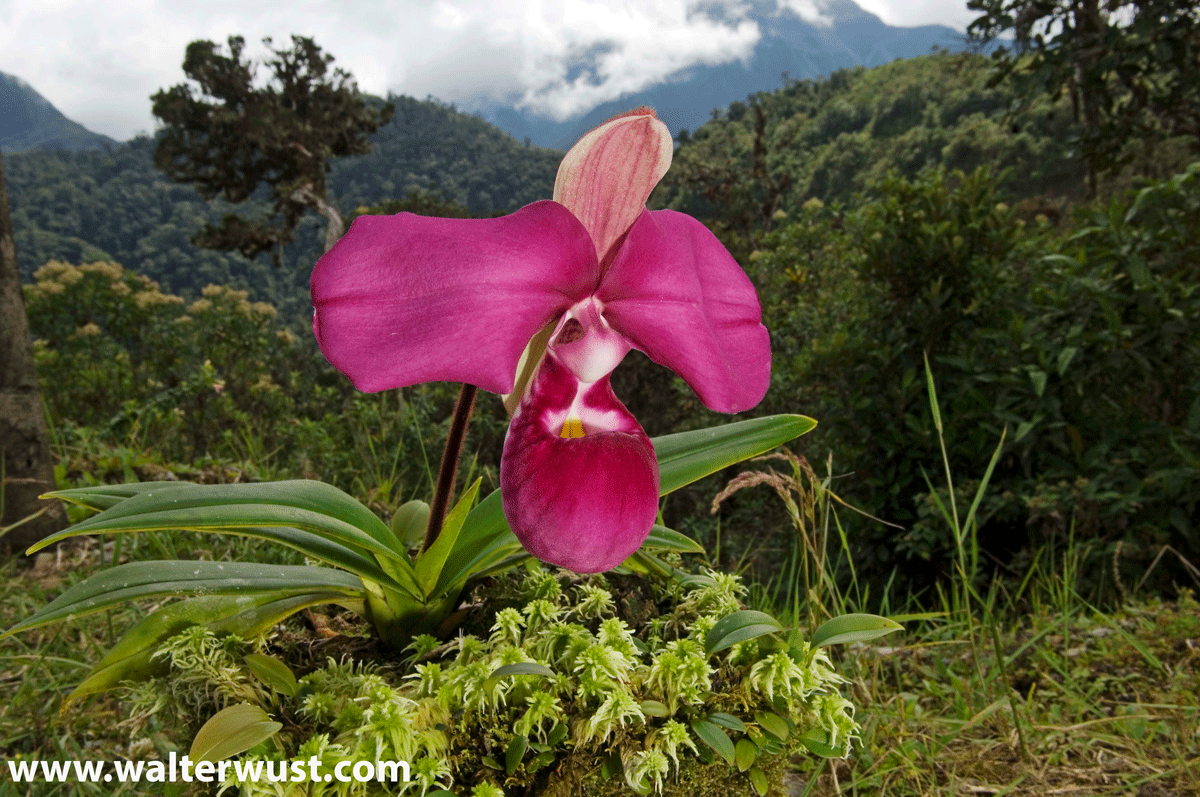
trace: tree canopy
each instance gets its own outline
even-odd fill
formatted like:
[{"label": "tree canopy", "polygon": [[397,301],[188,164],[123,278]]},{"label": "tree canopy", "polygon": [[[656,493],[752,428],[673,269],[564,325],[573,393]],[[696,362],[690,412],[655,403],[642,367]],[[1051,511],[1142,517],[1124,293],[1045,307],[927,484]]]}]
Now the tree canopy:
[{"label": "tree canopy", "polygon": [[998,68],[993,84],[1005,81],[1026,99],[1039,93],[1070,98],[1079,130],[1081,153],[1093,175],[1122,166],[1136,155],[1129,142],[1151,146],[1173,136],[1184,136],[1191,151],[1200,154],[1200,0],[970,0],[967,7],[982,14],[967,29],[972,38],[990,43],[1011,32],[1013,45],[996,49],[992,56]]},{"label": "tree canopy", "polygon": [[237,251],[250,258],[291,242],[297,225],[307,209],[314,209],[327,220],[326,247],[345,230],[339,211],[326,197],[326,176],[331,158],[369,153],[371,133],[390,120],[394,106],[369,102],[346,71],[331,67],[333,60],[311,38],[293,35],[291,48],[275,49],[268,38],[263,40],[272,55],[264,61],[271,75],[266,85],[256,85],[258,65],[243,56],[244,39],[238,35],[228,38],[228,55],[210,40],[193,41],[187,48],[182,70],[199,88],[185,82],[152,95],[152,111],[165,125],[155,153],[155,164],[176,181],[194,184],[204,200],[219,198],[236,203],[251,198],[260,184],[270,185],[271,212],[266,216],[251,220],[230,212],[218,226],[208,225],[195,238],[197,245],[224,251]]}]

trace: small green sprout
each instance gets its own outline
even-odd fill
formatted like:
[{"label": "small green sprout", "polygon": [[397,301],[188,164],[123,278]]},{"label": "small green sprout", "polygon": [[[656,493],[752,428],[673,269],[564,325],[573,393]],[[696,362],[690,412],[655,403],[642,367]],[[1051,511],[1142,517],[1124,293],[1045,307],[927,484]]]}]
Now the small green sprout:
[{"label": "small green sprout", "polygon": [[441,665],[435,662],[416,665],[415,672],[406,677],[416,682],[416,696],[421,697],[435,697],[443,684],[442,670]]},{"label": "small green sprout", "polygon": [[545,744],[548,729],[565,718],[558,698],[554,695],[544,691],[539,690],[534,692],[526,698],[528,707],[522,716],[513,724],[513,732],[527,737],[535,737]]},{"label": "small green sprout", "polygon": [[775,652],[755,663],[743,680],[743,692],[749,699],[746,705],[750,705],[755,693],[764,694],[770,702],[777,694],[790,701],[801,701],[812,689],[808,670],[795,662],[786,652]]},{"label": "small green sprout", "polygon": [[652,733],[647,742],[668,756],[678,769],[680,764],[678,755],[681,748],[688,748],[695,755],[698,751],[686,727],[678,721],[671,719]]},{"label": "small green sprout", "polygon": [[555,574],[551,571],[540,567],[529,572],[521,585],[521,592],[529,596],[533,599],[544,599],[556,604],[560,601],[562,594],[562,586]]},{"label": "small green sprout", "polygon": [[858,727],[853,718],[855,706],[836,693],[826,693],[816,698],[816,713],[821,723],[829,735],[830,745],[834,747],[844,746],[845,752],[849,753],[849,745],[852,739],[857,738]]},{"label": "small green sprout", "polygon": [[522,610],[525,617],[526,628],[531,632],[537,631],[544,626],[557,620],[561,612],[559,607],[547,599],[540,598],[530,601]]},{"label": "small green sprout", "polygon": [[630,659],[637,659],[639,652],[634,642],[634,636],[626,623],[621,619],[614,617],[603,620],[600,625],[597,635],[600,644],[610,648],[620,653]]},{"label": "small green sprout", "polygon": [[584,584],[579,587],[582,596],[575,608],[576,615],[586,619],[598,619],[603,616],[613,614],[615,610],[611,592],[594,584]]},{"label": "small green sprout", "polygon": [[655,657],[647,675],[646,684],[663,695],[670,711],[673,715],[681,702],[688,705],[699,704],[710,691],[712,670],[701,645],[690,638],[669,642]]},{"label": "small green sprout", "polygon": [[635,752],[630,757],[630,761],[624,765],[625,779],[628,786],[636,792],[644,794],[649,791],[652,783],[655,792],[661,792],[663,787],[663,778],[668,775],[670,766],[667,757],[660,751],[653,749]]},{"label": "small green sprout", "polygon": [[584,725],[584,732],[579,741],[583,744],[593,740],[601,742],[607,739],[619,728],[625,728],[627,721],[636,720],[640,722],[645,720],[645,716],[637,701],[629,691],[619,688],[612,691]]},{"label": "small green sprout", "polygon": [[495,622],[491,629],[492,633],[490,640],[493,643],[506,644],[515,646],[521,643],[525,621],[520,612],[512,608],[504,608],[496,613]]},{"label": "small green sprout", "polygon": [[414,783],[419,784],[421,788],[420,793],[424,794],[440,783],[444,783],[450,780],[452,775],[448,762],[443,758],[427,756],[411,760],[411,778]]},{"label": "small green sprout", "polygon": [[413,658],[420,659],[432,653],[441,643],[437,638],[427,634],[420,634],[415,637],[405,650],[413,650]]}]

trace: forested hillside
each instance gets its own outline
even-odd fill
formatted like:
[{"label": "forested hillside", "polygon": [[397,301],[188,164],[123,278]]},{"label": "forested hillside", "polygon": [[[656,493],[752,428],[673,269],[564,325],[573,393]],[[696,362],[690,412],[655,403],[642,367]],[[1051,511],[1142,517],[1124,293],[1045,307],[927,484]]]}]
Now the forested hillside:
[{"label": "forested hillside", "polygon": [[[1186,136],[1157,142],[1128,139],[1129,166],[1100,177],[1098,198],[1089,200],[1087,169],[1079,154],[1080,131],[1068,100],[1034,96],[1019,116],[1008,113],[1017,98],[1005,82],[990,88],[988,58],[942,53],[867,70],[853,69],[737,102],[687,139],[653,200],[703,218],[739,258],[764,297],[764,319],[773,336],[773,383],[760,412],[805,411],[823,422],[803,447],[815,464],[831,456],[834,481],[861,509],[896,526],[853,515],[846,521],[862,572],[888,573],[901,560],[909,588],[920,589],[949,572],[954,548],[940,509],[949,505],[938,437],[945,439],[960,506],[969,506],[985,472],[994,478],[978,507],[980,544],[995,566],[1021,572],[1034,552],[1068,534],[1087,542],[1090,587],[1111,589],[1123,555],[1131,573],[1165,550],[1200,553],[1197,451],[1200,446],[1200,387],[1189,369],[1200,357],[1200,307],[1195,300],[1196,226],[1200,184]],[[710,423],[679,392],[665,399],[646,389],[638,397],[657,408],[668,429]],[[926,356],[942,397],[940,428],[935,422],[925,384]],[[1175,579],[1161,563],[1151,579]],[[756,527],[756,508],[737,522]],[[625,376],[627,390],[648,380]]]},{"label": "forested hillside", "polygon": [[0,148],[7,154],[37,149],[107,149],[117,145],[116,141],[107,136],[93,132],[65,116],[30,85],[16,76],[0,72],[0,129]]},{"label": "forested hillside", "polygon": [[[990,88],[988,59],[978,55],[940,53],[871,69],[853,69],[748,97],[681,140],[671,170],[649,204],[677,208],[701,218],[722,237],[759,289],[774,356],[772,391],[756,412],[805,412],[823,421],[804,448],[814,463],[830,457],[847,499],[893,527],[854,514],[846,519],[861,572],[886,580],[895,561],[907,562],[903,587],[919,590],[949,571],[953,552],[936,509],[950,494],[928,474],[942,459],[924,382],[926,355],[941,387],[949,463],[967,487],[978,485],[1003,434],[1006,441],[993,473],[1003,488],[989,492],[979,506],[981,546],[997,563],[1016,561],[1068,530],[1095,543],[1092,573],[1109,574],[1116,544],[1141,567],[1165,544],[1187,556],[1199,552],[1196,449],[1200,437],[1200,400],[1194,379],[1200,312],[1194,293],[1195,229],[1176,222],[1196,215],[1198,179],[1178,140],[1167,140],[1129,168],[1152,183],[1134,196],[1129,173],[1106,176],[1099,199],[1088,200],[1087,172],[1074,147],[1078,131],[1068,101],[1034,98],[1020,115],[1009,114],[1016,98],[1005,83]],[[110,153],[35,153],[13,156],[8,167],[18,249],[25,278],[49,260],[112,260],[179,295],[155,316],[165,331],[198,299],[193,319],[212,303],[199,292],[208,284],[249,291],[248,301],[269,301],[283,324],[298,330],[309,320],[308,276],[320,252],[320,223],[309,216],[276,267],[191,246],[190,236],[228,208],[201,202],[190,187],[168,183],[151,165],[154,141],[142,138]],[[329,186],[345,213],[413,196],[425,208],[449,201],[476,215],[507,212],[550,195],[560,152],[529,147],[450,107],[398,97],[394,119],[377,133],[371,155],[334,162]],[[719,422],[659,368],[635,353],[614,375],[615,389],[653,436]],[[703,539],[718,525],[751,541],[763,521],[761,502],[729,502],[720,521],[695,513],[720,487],[706,482],[667,505],[667,519]],[[224,383],[195,341],[189,372],[149,376],[121,418],[167,401],[178,385]],[[279,354],[270,384],[337,383],[310,346]],[[483,461],[493,462],[503,434],[503,418],[486,413],[477,440]],[[51,301],[45,315],[91,331],[86,312]],[[223,421],[227,442],[255,424],[248,406]],[[305,404],[313,422],[343,405],[341,392]],[[281,450],[306,457],[288,424],[278,430]],[[93,401],[96,417],[116,417],[117,407]],[[48,284],[37,296],[60,296],[60,288]]]},{"label": "forested hillside", "polygon": [[828,79],[795,81],[781,90],[751,95],[746,103],[737,103],[687,137],[656,199],[667,205],[715,222],[727,231],[744,235],[768,225],[775,212],[795,213],[810,198],[829,203],[855,204],[890,172],[913,178],[924,168],[939,167],[969,171],[984,165],[997,172],[1008,169],[1001,186],[1012,198],[1082,198],[1085,172],[1072,153],[1070,104],[1040,98],[1018,118],[1008,118],[1015,97],[1006,84],[989,88],[990,60],[977,54],[946,52],[895,62],[872,69],[854,68],[833,73]]},{"label": "forested hillside", "polygon": [[[295,242],[282,253],[280,269],[273,268],[265,257],[255,263],[233,254],[195,248],[190,239],[206,223],[215,223],[232,208],[222,202],[204,203],[192,187],[171,183],[153,164],[154,140],[143,137],[105,152],[30,152],[5,157],[18,255],[24,280],[30,281],[34,270],[53,258],[75,263],[109,259],[157,281],[170,291],[195,296],[208,283],[250,290],[255,299],[273,302],[290,319],[308,316],[307,275],[320,252],[320,230],[316,216],[304,220]],[[377,132],[372,154],[333,162],[329,183],[332,195],[345,212],[419,192],[466,207],[477,216],[506,212],[550,195],[560,152],[525,146],[481,120],[432,101],[393,96],[397,111],[391,123]]]},{"label": "forested hillside", "polygon": [[[1017,121],[1005,118],[1013,97],[1005,88],[988,88],[986,57],[944,53],[873,68],[838,71],[825,80],[794,81],[784,89],[754,95],[681,140],[675,164],[651,203],[679,208],[712,222],[719,229],[744,235],[763,226],[777,210],[794,211],[810,198],[848,202],[893,169],[911,177],[923,167],[938,165],[969,170],[981,164],[1012,168],[1004,187],[1018,196],[1073,196],[1081,192],[1082,170],[1069,156],[1069,111],[1045,100]],[[303,221],[296,242],[283,251],[279,269],[232,254],[196,249],[189,240],[206,223],[214,223],[231,208],[220,202],[204,203],[190,186],[173,184],[153,166],[154,140],[141,138],[106,152],[32,152],[9,156],[7,166],[19,258],[24,279],[52,258],[78,263],[98,259],[115,261],[160,282],[168,290],[192,296],[209,283],[249,289],[256,298],[273,302],[288,319],[307,315],[307,271],[320,253],[320,227],[314,215]],[[395,96],[396,116],[373,136],[375,147],[369,155],[333,161],[329,181],[332,194],[344,212],[419,192],[467,207],[475,215],[503,213],[550,195],[559,152],[523,145],[480,119],[435,102]]]}]

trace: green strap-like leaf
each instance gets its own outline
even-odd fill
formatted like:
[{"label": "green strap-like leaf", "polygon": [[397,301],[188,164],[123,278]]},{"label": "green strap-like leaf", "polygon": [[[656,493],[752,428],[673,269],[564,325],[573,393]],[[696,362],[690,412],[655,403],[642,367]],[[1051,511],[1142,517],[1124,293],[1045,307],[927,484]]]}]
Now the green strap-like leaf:
[{"label": "green strap-like leaf", "polygon": [[476,570],[472,573],[471,578],[483,578],[510,570],[523,562],[532,558],[530,554],[522,549],[515,553],[510,554],[492,564],[484,568]]},{"label": "green strap-like leaf", "polygon": [[150,490],[182,485],[177,481],[153,481],[114,485],[98,485],[57,491],[45,494],[43,498],[56,497],[68,502],[100,511],[106,509],[140,493]]},{"label": "green strap-like leaf", "polygon": [[470,488],[466,490],[452,510],[447,513],[438,536],[431,546],[418,556],[414,564],[417,580],[422,589],[428,594],[432,591],[438,582],[440,574],[448,556],[452,550],[470,510],[473,508],[483,479],[479,477]]},{"label": "green strap-like leaf", "polygon": [[43,540],[31,548],[31,552],[65,537],[81,534],[180,528],[203,530],[250,526],[288,526],[320,532],[348,546],[389,557],[396,557],[399,546],[393,533],[374,513],[340,490],[322,482],[306,480],[222,485],[198,485],[187,483],[168,483],[143,491],[64,531]]},{"label": "green strap-like leaf", "polygon": [[652,527],[649,535],[642,547],[643,550],[666,550],[690,553],[704,553],[706,549],[693,539],[675,530],[657,524]]},{"label": "green strap-like leaf", "polygon": [[679,571],[656,556],[643,548],[637,550],[622,563],[622,567],[638,573],[652,573],[662,577],[678,577]]},{"label": "green strap-like leaf", "polygon": [[165,674],[169,664],[163,659],[151,659],[152,655],[166,640],[193,625],[203,625],[215,633],[232,632],[247,638],[261,634],[288,616],[307,607],[328,603],[338,603],[360,613],[364,611],[363,605],[343,604],[341,594],[312,593],[281,598],[270,594],[203,596],[167,605],[133,625],[68,697],[67,703],[111,688],[124,680],[141,680]]},{"label": "green strap-like leaf", "polygon": [[468,514],[452,549],[446,559],[434,591],[435,595],[447,594],[462,587],[474,574],[522,550],[520,544],[509,529],[503,513],[500,490],[490,494]]},{"label": "green strap-like leaf", "polygon": [[652,440],[658,458],[660,473],[660,494],[665,495],[728,466],[765,452],[812,430],[818,422],[810,418],[798,415],[777,415],[741,421],[721,426],[659,437]]},{"label": "green strap-like leaf", "polygon": [[809,644],[814,648],[831,645],[865,641],[892,633],[903,628],[900,624],[890,619],[870,614],[846,614],[831,619],[820,626],[813,634]]},{"label": "green strap-like leaf", "polygon": [[717,621],[707,635],[705,646],[707,655],[711,655],[735,644],[764,635],[782,631],[783,627],[778,620],[763,612],[752,610],[743,610],[729,614]]},{"label": "green strap-like leaf", "polygon": [[[181,529],[214,533],[228,533],[274,540],[360,576],[416,596],[415,575],[401,547],[391,548],[342,518],[348,517],[394,539],[392,533],[371,512],[340,491],[318,482],[298,481],[237,485],[199,485],[171,483],[130,497],[104,511],[37,543],[30,552],[64,538],[86,534]],[[373,554],[386,558],[399,578],[394,578],[381,569]],[[257,498],[266,501],[278,499],[281,503],[256,503]],[[356,512],[344,503],[348,501],[362,512]],[[231,488],[262,488],[252,491]],[[322,506],[334,514],[321,512]]]},{"label": "green strap-like leaf", "polygon": [[243,527],[219,529],[220,531],[241,536],[270,540],[295,549],[309,557],[329,564],[365,579],[389,585],[404,592],[412,592],[415,588],[415,581],[408,590],[383,570],[375,559],[317,533],[289,527]]},{"label": "green strap-like leaf", "polygon": [[7,631],[0,638],[58,621],[80,617],[140,599],[170,596],[272,593],[278,598],[316,592],[341,596],[348,601],[362,601],[365,597],[363,584],[357,576],[331,568],[234,562],[194,561],[173,560],[137,562],[106,569],[69,588],[30,617]]}]

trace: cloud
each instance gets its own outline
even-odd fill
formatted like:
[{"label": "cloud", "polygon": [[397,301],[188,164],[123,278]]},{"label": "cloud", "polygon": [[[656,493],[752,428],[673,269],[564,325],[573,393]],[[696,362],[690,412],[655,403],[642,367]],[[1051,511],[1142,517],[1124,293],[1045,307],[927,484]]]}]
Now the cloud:
[{"label": "cloud", "polygon": [[559,24],[534,27],[530,31],[547,34],[532,43],[538,57],[526,61],[522,76],[526,89],[518,105],[560,120],[588,110],[601,103],[658,83],[673,73],[692,65],[725,63],[749,58],[761,35],[758,26],[753,20],[718,21],[705,14],[691,14],[683,2],[658,4],[653,10],[632,2],[608,8],[599,3],[578,3],[574,14],[554,21]]},{"label": "cloud", "polygon": [[965,31],[968,24],[979,15],[967,9],[965,0],[956,2],[949,0],[853,0],[862,8],[880,17],[886,24],[902,27],[912,27],[928,25],[942,25],[951,27],[961,32]]},{"label": "cloud", "polygon": [[496,13],[495,0],[438,0],[431,13],[431,37],[419,53],[398,55],[392,69],[392,88],[418,94],[428,93],[472,107],[488,102],[512,103],[545,116],[562,120],[626,93],[641,90],[690,65],[723,63],[748,57],[759,38],[759,28],[733,1],[714,4],[728,13],[718,20],[694,2],[667,0],[648,2],[583,0],[513,3],[513,14]]},{"label": "cloud", "polygon": [[823,25],[829,24],[830,20],[824,12],[824,7],[828,4],[822,0],[778,0],[778,5],[791,11],[804,20],[810,23]]},{"label": "cloud", "polygon": [[392,3],[390,10],[359,0],[338,3],[297,0],[288,3],[286,14],[243,0],[196,0],[188,4],[165,0],[125,0],[100,5],[91,0],[0,0],[0,70],[22,77],[68,117],[120,140],[154,129],[149,97],[158,90],[185,81],[181,66],[187,44],[199,38],[224,43],[229,35],[240,34],[247,40],[246,54],[260,58],[266,54],[260,39],[270,35],[277,46],[289,44],[291,34],[311,36],[354,76],[361,89],[382,95],[388,88],[388,67],[396,47],[395,32],[403,32],[415,43],[420,34],[405,29],[405,17],[424,15],[427,4],[420,0]]},{"label": "cloud", "polygon": [[[431,95],[471,109],[490,103],[513,104],[559,120],[626,93],[641,90],[689,66],[726,63],[749,57],[761,34],[752,14],[770,13],[783,5],[810,21],[819,21],[827,0],[381,0],[291,0],[282,13],[277,6],[240,0],[130,0],[101,4],[91,0],[0,0],[0,70],[22,77],[68,117],[120,140],[154,128],[149,98],[155,91],[185,81],[180,65],[186,45],[197,38],[222,42],[235,33],[247,40],[247,55],[262,57],[264,35],[285,46],[293,33],[312,37],[368,92],[382,95],[390,91],[421,97]],[[956,15],[970,19],[963,0],[859,0],[891,24],[955,23]]]}]

